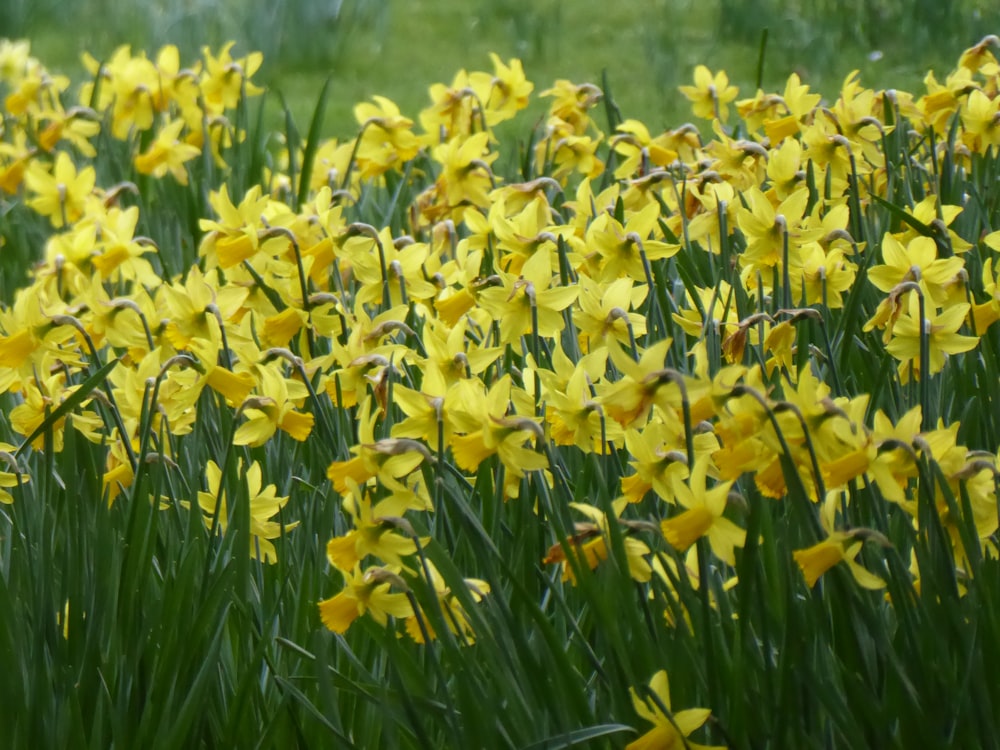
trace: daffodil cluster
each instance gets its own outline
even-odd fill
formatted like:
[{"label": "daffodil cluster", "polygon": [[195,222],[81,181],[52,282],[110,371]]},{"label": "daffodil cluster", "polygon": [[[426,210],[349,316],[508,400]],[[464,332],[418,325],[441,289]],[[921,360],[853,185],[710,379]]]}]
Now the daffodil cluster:
[{"label": "daffodil cluster", "polygon": [[[883,554],[892,526],[920,534],[931,520],[945,531],[959,577],[973,556],[997,553],[997,444],[966,446],[957,420],[946,421],[924,396],[952,368],[974,368],[982,337],[1000,317],[995,258],[1000,241],[978,206],[957,202],[941,186],[957,170],[976,171],[1000,144],[1000,68],[990,38],[966,52],[943,84],[929,74],[924,95],[869,90],[850,74],[832,103],[791,75],[784,89],[742,99],[724,74],[699,67],[683,93],[706,124],[654,133],[635,119],[600,127],[592,114],[603,93],[597,86],[560,80],[541,94],[550,108],[517,177],[498,173],[505,147],[494,129],[526,106],[534,89],[518,61],[492,57],[492,71],[460,72],[451,83],[431,86],[429,105],[413,120],[382,96],[356,106],[356,136],[314,144],[304,189],[293,169],[308,153],[294,146],[271,165],[269,183],[236,191],[228,181],[206,190],[194,265],[167,276],[168,237],[141,236],[142,212],[157,210],[132,196],[143,179],[189,184],[195,160],[205,156],[225,175],[241,134],[231,114],[253,94],[259,54],[233,58],[230,45],[185,69],[170,46],[152,60],[123,48],[102,64],[86,59],[92,77],[67,109],[68,80],[49,74],[21,42],[0,42],[0,85],[6,93],[0,160],[3,207],[18,205],[48,223],[29,281],[0,312],[0,392],[13,399],[8,440],[31,439],[34,450],[61,450],[63,431],[72,428],[103,449],[105,499],[119,502],[152,454],[166,461],[209,414],[226,413],[234,446],[315,444],[343,530],[326,543],[328,563],[344,578],[339,592],[318,604],[323,624],[341,634],[365,613],[387,627],[398,620],[418,643],[436,637],[413,587],[429,590],[452,634],[471,644],[477,636],[467,606],[491,592],[487,582],[468,578],[460,598],[424,554],[440,485],[486,477],[506,502],[526,502],[574,480],[567,468],[591,457],[617,466],[611,501],[601,504],[581,486],[563,509],[534,507],[551,545],[545,558],[571,586],[612,559],[651,597],[660,591],[663,616],[678,623],[669,592],[682,580],[719,579],[718,591],[736,591],[749,503],[793,503],[803,523],[789,550],[810,588],[839,563],[864,589],[884,586]],[[271,520],[288,503],[254,460],[236,470],[251,498],[252,555],[273,562],[292,523]],[[683,711],[668,720],[669,692],[661,672],[650,687],[662,705],[634,696],[660,743],[678,741],[706,721],[708,710]],[[132,144],[126,183],[99,185],[98,134]],[[888,412],[843,368],[852,348],[871,358],[894,395]],[[219,464],[212,462],[196,499],[209,525],[226,532],[227,500]],[[9,448],[0,500],[27,477]],[[100,391],[73,396],[90,374],[115,361]],[[860,487],[873,491],[879,509],[856,507]],[[379,190],[391,197],[385,214],[367,208]],[[48,417],[72,396],[72,417]],[[914,558],[911,584],[920,584],[920,559]],[[917,175],[901,189],[900,169]]]}]

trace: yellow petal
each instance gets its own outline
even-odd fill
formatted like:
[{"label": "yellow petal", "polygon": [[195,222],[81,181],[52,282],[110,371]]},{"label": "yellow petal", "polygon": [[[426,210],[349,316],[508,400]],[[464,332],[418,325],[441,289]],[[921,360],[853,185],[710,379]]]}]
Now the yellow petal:
[{"label": "yellow petal", "polygon": [[306,413],[290,410],[283,415],[279,427],[294,439],[300,442],[304,441],[311,433],[314,422],[314,416],[310,413]]},{"label": "yellow petal", "polygon": [[246,372],[238,374],[220,366],[215,366],[207,375],[206,384],[218,393],[223,395],[229,405],[234,406],[242,403],[256,384],[255,380],[251,374]]},{"label": "yellow petal", "polygon": [[318,604],[321,620],[329,630],[341,634],[345,633],[359,614],[357,599],[348,597],[343,591],[333,597],[322,601]]},{"label": "yellow petal", "polygon": [[844,559],[844,554],[842,546],[839,542],[832,542],[828,539],[805,549],[793,552],[793,557],[803,573],[808,586],[812,587],[824,573]]},{"label": "yellow petal", "polygon": [[329,540],[326,551],[328,559],[337,569],[347,572],[351,571],[359,560],[356,547],[356,532],[352,531],[342,537],[336,537]]},{"label": "yellow petal", "polygon": [[690,509],[679,515],[661,522],[661,528],[666,539],[679,551],[684,551],[696,541],[707,533],[715,520],[715,516],[706,508],[702,506]]}]

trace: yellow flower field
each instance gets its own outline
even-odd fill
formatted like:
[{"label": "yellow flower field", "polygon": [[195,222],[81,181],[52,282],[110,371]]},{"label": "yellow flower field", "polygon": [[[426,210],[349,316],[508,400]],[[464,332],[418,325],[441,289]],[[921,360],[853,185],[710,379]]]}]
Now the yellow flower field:
[{"label": "yellow flower field", "polygon": [[[1000,443],[1000,308],[995,259],[1000,250],[1000,40],[988,35],[945,74],[928,73],[923,91],[871,90],[853,73],[826,99],[792,73],[782,92],[740,92],[723,72],[700,65],[679,94],[690,101],[693,122],[660,132],[618,113],[611,91],[562,79],[536,88],[519,61],[500,59],[429,87],[427,108],[409,116],[384,96],[356,104],[353,138],[323,138],[324,89],[305,135],[262,131],[259,53],[204,49],[200,61],[121,47],[75,86],[33,57],[28,42],[0,40],[0,396],[5,404],[0,429],[0,602],[0,666],[8,676],[0,734],[10,745],[474,747],[992,747],[1000,694],[991,671],[1000,634],[997,474]],[[500,135],[535,96],[548,103],[547,118]]]}]

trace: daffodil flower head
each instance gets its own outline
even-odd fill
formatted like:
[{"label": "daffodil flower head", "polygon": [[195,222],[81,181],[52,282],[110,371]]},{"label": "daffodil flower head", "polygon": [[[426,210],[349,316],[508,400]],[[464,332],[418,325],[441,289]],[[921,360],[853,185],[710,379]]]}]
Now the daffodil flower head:
[{"label": "daffodil flower head", "polygon": [[724,71],[720,71],[714,74],[704,65],[698,65],[694,72],[694,85],[678,87],[682,94],[692,102],[694,114],[698,117],[706,119],[717,119],[724,122],[728,119],[729,109],[727,105],[738,97],[739,89],[730,85],[728,77]]},{"label": "daffodil flower head", "polygon": [[341,571],[349,572],[369,555],[376,557],[388,564],[401,568],[403,564],[402,558],[416,553],[415,541],[400,534],[396,524],[389,518],[381,515],[398,509],[388,507],[388,503],[380,503],[374,508],[367,488],[348,478],[348,492],[343,496],[342,507],[352,521],[353,529],[345,534],[331,539],[327,545],[327,556],[332,565]]},{"label": "daffodil flower head", "polygon": [[667,541],[679,551],[683,552],[703,536],[707,537],[714,555],[731,566],[735,565],[735,548],[742,548],[747,533],[723,515],[727,505],[732,482],[721,482],[709,489],[706,483],[711,461],[707,454],[696,459],[690,477],[686,483],[678,478],[674,478],[674,493],[677,503],[686,510],[661,522],[661,529]]},{"label": "daffodil flower head", "polygon": [[[250,545],[249,556],[267,563],[277,563],[277,552],[272,540],[295,527],[297,523],[281,524],[270,519],[286,505],[288,497],[277,496],[275,484],[263,485],[262,466],[254,460],[244,473],[241,458],[236,471],[245,483],[238,491],[246,491],[249,499]],[[232,512],[229,507],[230,497],[227,488],[224,484],[222,470],[214,461],[209,460],[205,472],[208,490],[198,492],[198,504],[205,516],[205,524],[211,528],[214,524],[225,534],[229,526]]]},{"label": "daffodil flower head", "polygon": [[690,748],[694,750],[723,750],[722,746],[707,746],[694,743],[685,738],[702,726],[710,718],[711,710],[706,708],[698,708],[672,711],[668,676],[666,670],[659,670],[652,678],[647,689],[640,694],[635,688],[629,688],[634,708],[639,716],[654,725],[645,735],[627,745],[626,750],[661,750],[667,748]]},{"label": "daffodil flower head", "polygon": [[405,592],[410,589],[399,575],[399,571],[391,566],[373,567],[363,570],[357,564],[352,571],[344,575],[344,588],[333,597],[319,602],[318,607],[321,620],[329,630],[343,635],[358,617],[367,613],[380,625],[387,626],[389,616],[399,619],[404,619],[413,616],[413,609]]}]

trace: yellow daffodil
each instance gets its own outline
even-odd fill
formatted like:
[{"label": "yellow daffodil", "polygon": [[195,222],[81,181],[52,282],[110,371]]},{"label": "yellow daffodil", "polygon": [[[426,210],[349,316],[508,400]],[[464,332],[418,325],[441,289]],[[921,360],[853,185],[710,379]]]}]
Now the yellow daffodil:
[{"label": "yellow daffodil", "polygon": [[[563,542],[552,545],[543,561],[547,564],[560,564],[562,568],[562,580],[576,584],[576,576],[572,563],[566,558],[566,548],[570,548],[589,569],[593,570],[611,555],[607,536],[609,522],[619,523],[617,516],[610,520],[600,508],[584,503],[570,503],[570,507],[588,518],[590,523],[576,524],[573,536]],[[647,582],[651,578],[652,570],[646,559],[651,550],[645,543],[633,536],[624,536],[623,542],[629,574],[634,581]],[[620,514],[625,504],[624,499],[614,502],[614,513]]]},{"label": "yellow daffodil", "polygon": [[9,505],[14,502],[14,498],[10,491],[11,488],[19,487],[30,480],[28,473],[22,470],[15,456],[16,446],[0,441],[0,503]]},{"label": "yellow daffodil", "polygon": [[372,237],[361,235],[345,240],[341,248],[341,254],[350,258],[353,275],[361,285],[357,293],[357,302],[368,304],[380,302],[387,287],[390,305],[400,305],[412,300],[428,300],[437,295],[439,289],[425,278],[424,265],[429,255],[429,246],[425,243],[394,241],[387,228],[379,233],[378,244]]},{"label": "yellow daffodil", "polygon": [[374,424],[377,414],[372,413],[372,398],[363,402],[358,418],[360,443],[352,447],[353,457],[345,461],[332,461],[327,470],[327,475],[338,492],[343,494],[349,491],[351,481],[363,485],[371,478],[389,476],[398,479],[412,473],[430,454],[426,446],[414,440],[399,438],[374,439]]},{"label": "yellow daffodil", "polygon": [[[969,351],[977,346],[979,338],[958,333],[964,324],[969,310],[969,304],[954,305],[938,313],[927,312],[927,316],[922,322],[920,318],[919,302],[916,295],[910,294],[908,311],[899,317],[892,330],[892,337],[886,347],[887,351],[900,362],[900,370],[908,376],[912,374],[919,378],[942,371],[947,356]],[[924,340],[928,348],[930,371],[925,374],[920,372],[921,345]]]},{"label": "yellow daffodil", "polygon": [[809,195],[808,189],[803,187],[793,192],[776,206],[756,187],[748,191],[750,209],[739,209],[737,213],[739,226],[747,239],[747,247],[740,257],[740,263],[743,270],[745,283],[759,271],[763,277],[770,277],[773,267],[783,268],[785,245],[787,241],[789,256],[797,256],[799,247],[806,241],[817,239],[821,232],[815,229],[810,230],[803,227],[803,218]]},{"label": "yellow daffodil", "polygon": [[812,588],[823,574],[839,563],[845,563],[857,583],[865,589],[879,589],[885,587],[885,582],[858,564],[855,560],[865,541],[850,532],[833,532],[824,540],[808,548],[795,551],[792,556],[802,571],[808,586]]},{"label": "yellow daffodil", "polygon": [[527,80],[520,59],[512,58],[506,63],[495,53],[491,52],[489,56],[493,65],[494,71],[490,79],[490,86],[488,94],[483,100],[486,112],[488,126],[492,126],[512,118],[517,112],[526,108],[529,103],[529,98],[534,88],[534,84]]},{"label": "yellow daffodil", "polygon": [[[738,225],[737,212],[739,206],[734,187],[728,182],[708,182],[702,185],[692,181],[688,188],[687,198],[689,207],[683,215],[679,214],[666,220],[675,234],[679,235],[683,233],[683,216],[688,216],[687,235],[690,242],[697,243],[704,249],[716,255],[720,254],[722,250],[721,221],[725,218],[727,239]],[[719,283],[728,283],[721,279]]]},{"label": "yellow daffodil", "polygon": [[[238,206],[234,205],[230,199],[227,186],[223,185],[219,191],[210,193],[209,200],[219,220],[199,219],[199,227],[205,233],[198,252],[209,259],[211,266],[216,264],[223,269],[228,269],[252,258],[261,249],[259,237],[263,229],[261,218],[270,200],[267,196],[262,196],[260,186],[252,186]],[[277,244],[283,241],[277,237],[273,242]]]},{"label": "yellow daffodil", "polygon": [[[475,641],[475,632],[465,609],[448,586],[434,564],[428,559],[421,568],[420,574],[430,586],[436,598],[446,624],[451,632],[460,638],[463,643],[472,645]],[[467,578],[462,580],[474,602],[478,602],[491,591],[488,582],[478,579]],[[424,631],[415,612],[405,623],[406,631],[416,643],[425,643]],[[427,635],[434,640],[437,636],[424,612],[422,619]]]},{"label": "yellow daffodil", "polygon": [[157,306],[164,320],[166,338],[176,349],[195,351],[204,361],[214,361],[222,344],[221,324],[234,317],[248,295],[246,288],[221,283],[216,272],[202,273],[196,264],[190,270],[183,283],[163,284],[158,287]]},{"label": "yellow daffodil", "polygon": [[721,482],[709,489],[706,483],[710,460],[707,455],[697,459],[687,484],[676,479],[674,483],[674,495],[677,503],[686,510],[661,522],[662,532],[671,545],[682,552],[703,536],[707,536],[713,553],[731,566],[735,565],[735,548],[744,546],[746,532],[724,516],[732,482]]},{"label": "yellow daffodil", "polygon": [[[289,531],[298,523],[281,524],[270,519],[286,505],[288,497],[277,496],[274,483],[263,487],[262,468],[256,461],[251,463],[244,473],[242,459],[240,459],[237,470],[245,484],[248,499],[250,530],[250,556],[263,562],[277,563],[277,553],[272,540],[280,537],[282,530]],[[215,523],[226,534],[233,512],[229,505],[232,500],[223,484],[222,470],[214,461],[209,460],[205,469],[205,474],[208,490],[198,492],[198,503],[205,516],[205,524],[210,527]]]},{"label": "yellow daffodil", "polygon": [[668,676],[665,670],[660,670],[652,677],[647,691],[656,699],[649,698],[645,692],[641,695],[634,688],[630,688],[633,705],[637,714],[654,726],[641,737],[627,745],[626,750],[670,750],[674,748],[689,748],[693,750],[723,750],[722,746],[708,746],[695,743],[686,738],[700,727],[710,718],[711,709],[699,708],[672,711]]},{"label": "yellow daffodil", "polygon": [[358,304],[353,314],[347,317],[348,337],[346,343],[342,345],[336,339],[332,343],[332,351],[318,363],[325,368],[333,366],[325,380],[325,387],[328,394],[339,406],[348,407],[356,405],[365,394],[368,384],[374,385],[376,389],[383,383],[391,361],[398,365],[407,357],[409,350],[405,345],[397,344],[386,340],[398,332],[405,332],[410,329],[404,322],[408,309],[403,306],[393,307],[373,317],[369,316],[363,305]]},{"label": "yellow daffodil", "polygon": [[[95,103],[99,110],[111,110],[112,135],[119,140],[124,140],[132,128],[141,131],[148,130],[153,123],[155,112],[153,92],[157,88],[158,71],[143,51],[133,57],[130,46],[122,45],[115,49],[109,58],[101,61],[85,53],[82,61],[93,79],[100,74],[103,79],[100,88],[100,96]],[[88,102],[94,98],[94,86],[92,82],[81,89],[81,101]]]},{"label": "yellow daffodil", "polygon": [[540,97],[551,97],[553,100],[549,108],[549,114],[570,125],[571,132],[578,135],[583,134],[593,124],[588,113],[603,97],[603,92],[595,86],[587,83],[578,85],[564,79],[559,79],[554,82],[553,87],[541,92]]},{"label": "yellow daffodil", "polygon": [[[963,238],[952,228],[952,224],[963,212],[963,206],[944,204],[939,204],[938,195],[930,194],[923,199],[913,205],[908,211],[916,221],[928,225],[935,225],[940,229],[947,226],[947,242],[950,246],[951,252],[961,255],[973,246]],[[904,246],[920,235],[917,229],[905,223],[900,231],[894,235]]]},{"label": "yellow daffodil", "polygon": [[405,593],[389,591],[394,584],[398,588],[405,587],[405,583],[398,575],[398,571],[389,566],[369,568],[363,571],[356,565],[352,572],[345,574],[344,588],[333,597],[319,602],[318,607],[321,620],[328,629],[339,634],[344,634],[358,617],[367,613],[380,625],[387,626],[389,615],[400,620],[413,616],[413,609]]},{"label": "yellow daffodil", "polygon": [[[637,503],[643,499],[648,491],[652,491],[665,502],[675,502],[675,491],[676,481],[686,479],[689,473],[685,453],[685,437],[682,424],[672,420],[655,419],[648,422],[641,430],[630,429],[625,432],[625,445],[630,457],[629,464],[636,472],[621,478],[622,493],[630,502]],[[713,450],[719,446],[713,434],[698,435],[696,450]]]},{"label": "yellow daffodil", "polygon": [[308,390],[301,381],[286,378],[274,365],[260,368],[260,378],[257,389],[259,395],[250,397],[244,401],[241,410],[247,421],[240,425],[233,438],[233,445],[261,446],[266,442],[280,429],[299,442],[306,440],[311,432],[315,419],[311,413],[300,411],[297,404],[308,396]]},{"label": "yellow daffodil", "polygon": [[580,287],[579,306],[572,316],[578,329],[582,348],[587,352],[603,346],[610,337],[623,346],[629,346],[646,334],[646,320],[644,316],[631,311],[641,305],[647,294],[647,286],[635,284],[634,279],[627,277],[617,279],[608,284],[602,284],[582,275],[579,282]]},{"label": "yellow daffodil", "polygon": [[723,122],[727,121],[729,111],[728,104],[736,99],[739,92],[738,88],[730,85],[728,77],[724,71],[720,71],[714,74],[704,65],[698,65],[694,71],[694,85],[678,87],[682,94],[692,102],[694,114],[698,117],[706,119],[717,119]]},{"label": "yellow daffodil", "polygon": [[626,218],[624,225],[619,222],[610,214],[600,214],[590,225],[586,234],[587,251],[598,253],[601,259],[600,278],[610,283],[624,275],[638,281],[646,278],[645,263],[655,260],[672,257],[679,251],[681,246],[649,238],[658,234],[659,205],[651,202],[641,210]]},{"label": "yellow daffodil", "polygon": [[938,258],[937,247],[933,239],[920,236],[910,239],[905,246],[894,235],[886,234],[883,238],[881,250],[884,263],[868,270],[868,277],[872,284],[882,291],[887,293],[904,281],[917,282],[930,300],[942,306],[948,299],[949,287],[960,284],[960,274],[964,269],[964,261],[959,257]]},{"label": "yellow daffodil", "polygon": [[1000,104],[995,98],[991,98],[978,88],[971,91],[961,107],[961,117],[965,130],[965,135],[963,139],[975,152],[984,153],[992,147],[1000,145]]},{"label": "yellow daffodil", "polygon": [[513,205],[509,206],[506,198],[501,194],[490,206],[488,214],[489,227],[497,237],[497,249],[502,252],[497,263],[500,269],[512,273],[521,273],[525,263],[542,245],[551,250],[555,248],[560,239],[573,245],[575,239],[572,227],[565,225],[552,225],[551,207],[543,193],[527,203],[519,210],[515,210]]},{"label": "yellow daffodil", "polygon": [[113,206],[103,212],[93,211],[79,223],[78,228],[85,232],[92,223],[94,231],[94,243],[90,259],[92,266],[100,275],[101,279],[116,282],[128,280],[149,288],[156,288],[161,281],[147,256],[156,255],[156,246],[135,236],[139,217],[139,210],[136,206],[124,210]]},{"label": "yellow daffodil", "polygon": [[209,47],[203,47],[202,52],[205,63],[199,82],[201,93],[206,106],[213,113],[220,114],[224,111],[235,108],[243,96],[253,96],[261,94],[263,90],[250,82],[250,78],[256,73],[263,61],[263,55],[259,52],[252,52],[239,59],[233,59],[231,52],[236,42],[229,42],[220,49],[218,55],[214,55]]},{"label": "yellow daffodil", "polygon": [[84,215],[86,202],[94,190],[96,178],[96,173],[92,167],[76,168],[68,153],[60,150],[50,171],[40,161],[34,160],[28,165],[24,175],[25,183],[30,193],[35,196],[28,201],[28,206],[41,215],[48,217],[54,227],[59,228],[75,223]]},{"label": "yellow daffodil", "polygon": [[614,343],[609,350],[615,366],[624,374],[620,379],[601,388],[598,401],[603,407],[607,416],[615,420],[624,428],[635,428],[646,422],[652,405],[657,404],[662,408],[672,411],[674,406],[680,406],[679,389],[671,380],[675,377],[665,366],[666,355],[672,343],[668,338],[651,346],[642,353],[638,362],[634,361]]},{"label": "yellow daffodil", "polygon": [[[487,288],[479,293],[480,303],[500,324],[501,342],[506,344],[518,342],[522,336],[532,333],[545,337],[553,336],[563,329],[565,322],[561,312],[573,303],[579,293],[579,288],[574,286],[562,286],[555,282],[552,270],[552,254],[549,248],[543,246],[525,263],[519,278],[509,274],[502,274],[502,286]],[[533,328],[537,320],[537,329]]]},{"label": "yellow daffodil", "polygon": [[375,96],[372,103],[365,102],[354,106],[354,116],[363,129],[356,150],[357,163],[363,178],[377,177],[415,157],[421,147],[418,138],[412,131],[413,121],[403,116],[395,103],[385,97]]},{"label": "yellow daffodil", "polygon": [[673,319],[690,337],[701,338],[708,329],[723,337],[726,332],[738,328],[740,322],[734,299],[734,292],[730,284],[724,280],[719,280],[716,287],[695,288],[697,299],[687,292],[687,305],[678,312],[672,314]]},{"label": "yellow daffodil", "polygon": [[645,125],[638,120],[630,119],[619,124],[616,129],[617,135],[611,138],[611,143],[616,151],[625,158],[615,171],[616,178],[620,179],[632,176],[642,176],[654,168],[665,168],[678,157],[678,152],[671,147],[672,136],[667,132],[653,138]]},{"label": "yellow daffodil", "polygon": [[416,554],[415,541],[396,532],[397,524],[383,516],[401,514],[406,508],[394,507],[394,503],[383,501],[374,506],[366,489],[348,477],[347,491],[343,498],[342,507],[352,520],[353,529],[345,534],[330,539],[326,546],[327,557],[331,564],[339,570],[348,573],[368,556],[372,555],[391,565],[402,567],[402,557]]},{"label": "yellow daffodil", "polygon": [[494,454],[498,455],[507,473],[507,491],[510,496],[517,496],[517,482],[529,472],[548,468],[548,461],[544,454],[526,447],[525,443],[531,435],[538,439],[544,438],[542,428],[535,419],[515,414],[507,415],[512,387],[509,375],[505,375],[485,394],[481,391],[468,394],[467,400],[455,407],[456,417],[465,422],[458,427],[465,433],[453,437],[451,441],[452,454],[458,466],[468,471],[476,471],[482,463]]},{"label": "yellow daffodil", "polygon": [[[595,400],[591,390],[591,383],[585,366],[577,367],[562,389],[546,388],[545,397],[547,406],[546,418],[551,426],[552,440],[558,445],[575,445],[585,452],[599,452],[603,451],[602,438],[610,442],[621,441],[621,428],[614,422],[608,425],[606,420],[602,420],[601,408]],[[602,435],[602,421],[604,422]]]},{"label": "yellow daffodil", "polygon": [[186,123],[179,119],[160,129],[155,139],[143,153],[136,156],[134,163],[137,171],[142,174],[161,177],[169,172],[181,185],[188,185],[187,169],[183,165],[201,154],[199,149],[180,140],[180,133]]},{"label": "yellow daffodil", "polygon": [[45,124],[39,134],[38,141],[43,150],[51,153],[61,141],[65,141],[73,146],[82,155],[92,159],[96,156],[96,150],[90,140],[101,131],[101,125],[96,120],[96,114],[91,110],[83,108],[72,108],[66,110],[58,106],[53,108],[42,110],[39,114],[39,125]]}]

